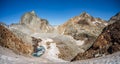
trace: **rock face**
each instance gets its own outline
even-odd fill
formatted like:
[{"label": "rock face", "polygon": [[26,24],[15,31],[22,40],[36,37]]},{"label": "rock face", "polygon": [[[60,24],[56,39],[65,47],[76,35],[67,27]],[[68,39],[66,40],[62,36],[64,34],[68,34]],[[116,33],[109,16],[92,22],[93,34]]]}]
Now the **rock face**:
[{"label": "rock face", "polygon": [[33,52],[33,48],[32,45],[28,44],[24,42],[20,39],[15,36],[10,30],[2,25],[0,25],[0,44],[1,46],[6,47],[14,51],[15,53],[20,54],[24,54],[29,55]]},{"label": "rock face", "polygon": [[[114,23],[111,24],[104,28],[103,31],[96,40],[92,47],[84,53],[81,53],[76,56],[72,61],[79,60],[87,59],[92,58],[103,56],[114,53],[115,52],[120,51],[120,19],[119,21],[117,16],[116,21],[114,18]],[[111,22],[113,21],[111,20],[110,20]]]},{"label": "rock face", "polygon": [[83,13],[79,16],[77,16],[73,18],[72,18],[68,21],[62,25],[61,24],[58,28],[60,34],[69,35],[73,37],[74,39],[80,41],[78,40],[83,41],[78,43],[81,43],[83,42],[84,44],[81,46],[79,46],[85,50],[87,50],[93,43],[97,37],[101,32],[104,27],[107,26],[107,22],[105,22],[105,21],[98,18],[94,18],[85,12]]}]

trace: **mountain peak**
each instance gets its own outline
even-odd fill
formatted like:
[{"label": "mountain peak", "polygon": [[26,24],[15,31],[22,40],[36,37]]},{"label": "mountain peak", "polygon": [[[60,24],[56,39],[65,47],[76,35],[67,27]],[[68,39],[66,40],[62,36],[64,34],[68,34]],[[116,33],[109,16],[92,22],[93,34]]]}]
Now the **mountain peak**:
[{"label": "mountain peak", "polygon": [[110,24],[114,23],[116,20],[120,20],[120,13],[119,11],[116,15],[110,18],[109,23]]},{"label": "mountain peak", "polygon": [[33,10],[30,12],[33,14],[35,14],[35,11]]},{"label": "mountain peak", "polygon": [[80,14],[81,17],[92,17],[86,12],[82,12],[84,13]]},{"label": "mountain peak", "polygon": [[114,16],[120,16],[120,12],[119,12]]},{"label": "mountain peak", "polygon": [[29,14],[37,16],[36,15],[36,14],[34,10],[33,9],[30,13],[29,11]]}]

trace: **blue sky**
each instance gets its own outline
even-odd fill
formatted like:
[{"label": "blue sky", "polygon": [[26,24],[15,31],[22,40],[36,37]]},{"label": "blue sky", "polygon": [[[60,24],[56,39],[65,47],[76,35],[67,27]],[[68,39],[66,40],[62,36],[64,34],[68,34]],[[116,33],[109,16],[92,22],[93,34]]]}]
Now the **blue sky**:
[{"label": "blue sky", "polygon": [[94,17],[99,17],[105,20],[109,20],[109,18],[113,16],[117,13],[120,12],[120,0],[0,0],[0,21],[1,21],[7,24],[16,23],[18,23],[19,22],[21,17],[24,13],[29,12],[33,10],[35,11],[38,16],[38,17],[43,18],[48,20],[50,24],[55,25],[63,24],[65,22],[71,18],[75,16],[77,16],[81,14],[81,13],[86,11],[88,13]]}]

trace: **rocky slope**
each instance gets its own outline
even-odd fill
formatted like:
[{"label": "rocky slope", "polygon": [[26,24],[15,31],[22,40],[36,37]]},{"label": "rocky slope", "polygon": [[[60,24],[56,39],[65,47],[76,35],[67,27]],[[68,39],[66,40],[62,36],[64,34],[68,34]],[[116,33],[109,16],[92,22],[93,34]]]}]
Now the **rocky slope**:
[{"label": "rocky slope", "polygon": [[[92,47],[84,53],[81,53],[76,56],[72,61],[79,60],[87,59],[92,58],[103,56],[114,53],[115,52],[120,51],[120,19],[119,21],[116,17],[116,21],[114,18],[114,23],[111,24],[104,28],[102,33],[100,35],[96,40]],[[119,18],[117,14],[117,16],[119,19],[120,17],[119,15]],[[110,21],[112,21],[111,19]]]},{"label": "rocky slope", "polygon": [[28,42],[23,42],[22,40],[18,38],[6,27],[2,25],[0,25],[0,46],[6,47],[12,50],[16,53],[18,54],[22,54],[31,55],[31,54],[33,51],[32,52],[33,48],[32,45],[27,43]]}]

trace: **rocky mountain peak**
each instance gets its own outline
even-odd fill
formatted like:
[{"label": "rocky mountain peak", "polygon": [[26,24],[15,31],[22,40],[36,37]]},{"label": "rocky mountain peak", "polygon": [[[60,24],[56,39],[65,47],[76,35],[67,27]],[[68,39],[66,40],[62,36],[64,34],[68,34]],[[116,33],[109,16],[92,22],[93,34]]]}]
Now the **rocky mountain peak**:
[{"label": "rocky mountain peak", "polygon": [[[49,31],[50,32],[49,30],[54,29],[49,25],[49,22],[45,19],[40,18],[35,14],[35,11],[28,12],[24,14],[23,16],[21,17],[21,20],[19,24],[13,24],[13,25],[11,25],[11,27],[17,29],[17,30],[21,29],[21,31],[26,33],[27,30],[29,30],[30,33],[32,33],[32,32],[48,32]],[[24,28],[23,30],[21,28]],[[25,28],[27,28],[25,29]],[[23,26],[24,26],[24,27]],[[28,33],[28,32],[27,33]]]},{"label": "rocky mountain peak", "polygon": [[120,16],[120,12],[119,12],[114,16]]},{"label": "rocky mountain peak", "polygon": [[32,12],[25,13],[28,14],[29,14],[33,16],[37,16],[34,10],[30,11]]},{"label": "rocky mountain peak", "polygon": [[120,20],[120,12],[118,13],[114,16],[110,18],[109,23],[110,24],[114,23],[116,20]]},{"label": "rocky mountain peak", "polygon": [[120,20],[120,12],[118,13],[109,20]]},{"label": "rocky mountain peak", "polygon": [[35,18],[37,18],[37,16],[33,10],[32,12],[28,12],[24,14],[21,18],[20,24],[27,24],[31,22],[33,22],[31,21]]},{"label": "rocky mountain peak", "polygon": [[35,13],[34,9],[33,11],[30,12],[34,14],[35,14]]},{"label": "rocky mountain peak", "polygon": [[80,17],[92,17],[86,12],[82,12],[84,13],[80,14]]}]

